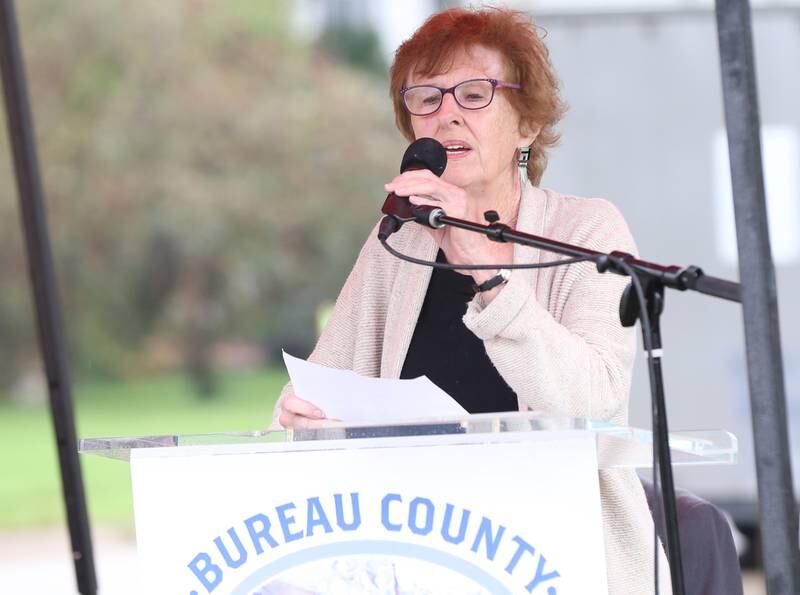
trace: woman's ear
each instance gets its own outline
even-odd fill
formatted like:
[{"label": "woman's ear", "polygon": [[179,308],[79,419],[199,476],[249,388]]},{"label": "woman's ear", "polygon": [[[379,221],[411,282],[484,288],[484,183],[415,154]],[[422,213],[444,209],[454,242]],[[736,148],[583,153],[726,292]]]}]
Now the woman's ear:
[{"label": "woman's ear", "polygon": [[541,131],[541,126],[530,123],[520,122],[520,129],[521,141],[520,146],[531,146]]}]

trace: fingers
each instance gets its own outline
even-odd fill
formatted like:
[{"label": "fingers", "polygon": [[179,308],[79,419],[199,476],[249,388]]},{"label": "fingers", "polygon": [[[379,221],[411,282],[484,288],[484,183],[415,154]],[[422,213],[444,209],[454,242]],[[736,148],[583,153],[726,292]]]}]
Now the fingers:
[{"label": "fingers", "polygon": [[394,192],[397,196],[406,197],[415,197],[419,199],[425,199],[434,202],[448,202],[448,194],[435,186],[427,183],[415,184],[405,183],[397,186],[388,192]]},{"label": "fingers", "polygon": [[414,171],[403,174],[384,186],[388,192],[393,192],[399,196],[408,197],[410,202],[416,205],[430,205],[442,207],[447,211],[448,215],[458,217],[463,216],[466,203],[466,196],[463,189],[443,181],[429,172]]},{"label": "fingers", "polygon": [[444,199],[450,195],[457,194],[460,189],[444,181],[437,177],[431,172],[427,170],[416,170],[401,174],[385,185],[386,192],[393,192],[400,196],[423,195],[431,196],[435,199]]},{"label": "fingers", "polygon": [[332,421],[325,418],[319,419],[314,419],[291,413],[284,410],[279,416],[278,420],[281,426],[285,428],[300,429],[312,429],[321,428]]},{"label": "fingers", "polygon": [[303,428],[315,428],[323,426],[326,422],[330,421],[325,418],[324,412],[312,403],[295,396],[289,396],[281,404],[281,411],[278,420],[283,427],[300,429]]},{"label": "fingers", "polygon": [[283,410],[293,414],[297,414],[305,417],[319,419],[325,418],[324,412],[312,403],[293,395],[286,398],[281,405]]},{"label": "fingers", "polygon": [[386,186],[392,185],[406,181],[435,180],[442,180],[429,170],[412,170],[400,174],[392,179]]},{"label": "fingers", "polygon": [[407,197],[410,203],[414,205],[421,206],[432,206],[436,207],[445,208],[448,206],[445,202],[436,198],[426,195],[419,195],[413,194]]}]

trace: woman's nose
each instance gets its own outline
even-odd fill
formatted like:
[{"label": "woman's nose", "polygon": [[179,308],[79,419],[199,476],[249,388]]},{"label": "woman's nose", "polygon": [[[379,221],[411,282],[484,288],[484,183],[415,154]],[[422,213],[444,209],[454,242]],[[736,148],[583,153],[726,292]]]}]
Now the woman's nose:
[{"label": "woman's nose", "polygon": [[461,122],[462,118],[462,109],[455,99],[453,93],[445,93],[442,99],[442,103],[437,113],[440,119]]}]

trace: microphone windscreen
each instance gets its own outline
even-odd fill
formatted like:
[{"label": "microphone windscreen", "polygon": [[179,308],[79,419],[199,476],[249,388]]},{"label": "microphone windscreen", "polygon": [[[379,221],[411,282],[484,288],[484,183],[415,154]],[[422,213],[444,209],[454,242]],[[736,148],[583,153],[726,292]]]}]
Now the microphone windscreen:
[{"label": "microphone windscreen", "polygon": [[416,140],[410,144],[405,153],[401,162],[400,173],[403,173],[409,170],[427,169],[431,171],[439,178],[445,170],[447,163],[447,156],[446,151],[442,144],[436,140],[431,138],[424,137]]}]

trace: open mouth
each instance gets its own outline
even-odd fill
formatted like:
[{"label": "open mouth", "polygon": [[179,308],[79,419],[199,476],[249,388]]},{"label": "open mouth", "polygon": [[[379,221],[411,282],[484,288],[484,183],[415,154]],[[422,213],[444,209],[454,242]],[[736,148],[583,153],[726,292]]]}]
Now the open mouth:
[{"label": "open mouth", "polygon": [[472,149],[464,143],[452,142],[447,143],[443,143],[448,157],[456,157],[466,155]]}]

